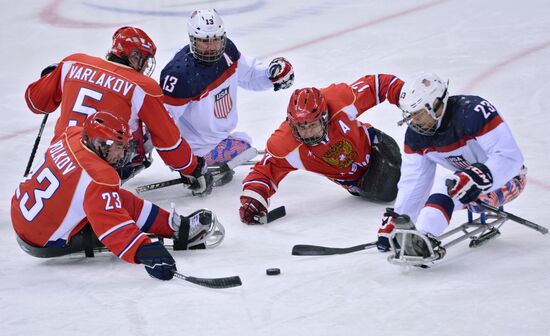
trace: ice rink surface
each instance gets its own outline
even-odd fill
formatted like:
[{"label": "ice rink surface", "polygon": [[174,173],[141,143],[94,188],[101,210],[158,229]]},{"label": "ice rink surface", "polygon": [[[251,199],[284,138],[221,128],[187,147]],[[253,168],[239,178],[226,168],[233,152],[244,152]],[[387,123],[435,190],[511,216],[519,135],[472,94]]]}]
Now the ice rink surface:
[{"label": "ice rink surface", "polygon": [[[529,172],[527,189],[506,210],[542,225],[550,226],[550,138],[547,131],[550,124],[550,7],[546,0],[367,1],[346,0],[286,1],[155,1],[63,0],[17,2],[2,0],[0,83],[2,121],[0,125],[0,194],[3,200],[0,210],[0,327],[2,335],[423,335],[550,335],[550,238],[511,221],[504,225],[499,238],[476,250],[463,243],[449,249],[447,257],[431,269],[403,272],[386,261],[386,256],[372,250],[331,257],[296,257],[289,254],[293,245],[303,243],[345,247],[374,240],[386,204],[373,204],[357,199],[322,177],[302,172],[291,173],[281,184],[271,206],[286,205],[288,216],[263,227],[240,224],[238,213],[241,180],[248,168],[238,167],[235,180],[204,199],[194,198],[178,185],[142,195],[166,209],[173,200],[184,215],[204,206],[215,211],[227,229],[226,241],[215,250],[173,253],[180,272],[201,277],[240,275],[244,286],[225,290],[206,289],[177,279],[165,283],[149,278],[141,265],[129,265],[106,253],[89,260],[79,256],[53,260],[31,258],[18,248],[9,215],[10,199],[24,171],[42,118],[29,112],[22,96],[27,85],[37,79],[42,68],[76,51],[101,56],[107,52],[114,29],[127,24],[142,27],[158,45],[156,78],[175,52],[187,44],[186,19],[191,9],[214,6],[221,12],[228,33],[242,53],[268,60],[283,55],[293,63],[296,73],[295,88],[353,81],[366,74],[391,73],[404,77],[426,69],[450,79],[450,94],[475,94],[490,100],[509,124],[523,152]],[[257,92],[239,91],[240,129],[249,133],[259,149],[285,116],[287,102],[292,90]],[[402,141],[405,129],[395,126],[401,115],[395,106],[385,103],[360,117]],[[157,158],[152,167],[124,186],[131,191],[137,186],[175,177]],[[56,113],[49,118],[39,150],[40,156],[52,135]],[[267,278],[265,268],[280,267],[282,274]],[[454,214],[452,227],[465,222],[465,213]]]}]

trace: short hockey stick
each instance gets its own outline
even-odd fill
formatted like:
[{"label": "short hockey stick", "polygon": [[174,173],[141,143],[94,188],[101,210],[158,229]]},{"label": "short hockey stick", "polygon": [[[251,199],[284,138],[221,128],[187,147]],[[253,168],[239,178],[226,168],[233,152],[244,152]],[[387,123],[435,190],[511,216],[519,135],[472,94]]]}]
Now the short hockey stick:
[{"label": "short hockey stick", "polygon": [[148,191],[162,188],[174,185],[183,183],[183,182],[182,178],[178,178],[176,179],[168,180],[141,186],[140,186],[135,189],[137,194],[142,193]]},{"label": "short hockey stick", "polygon": [[34,145],[29,158],[27,166],[25,171],[24,176],[27,176],[30,171],[37,149],[41,139],[42,134],[46,124],[49,114],[45,114],[42,121],[37,137],[35,140]]},{"label": "short hockey stick", "polygon": [[220,278],[201,278],[190,276],[185,275],[178,272],[174,270],[174,276],[177,278],[205,287],[219,289],[229,288],[241,286],[242,284],[241,280],[239,276],[235,276]]},{"label": "short hockey stick", "polygon": [[547,234],[549,230],[545,227],[532,222],[527,220],[505,211],[498,208],[492,206],[480,200],[474,201],[480,206],[485,209],[494,213],[497,215],[501,216],[526,226],[539,232],[542,234]]},{"label": "short hockey stick", "polygon": [[285,206],[280,206],[268,212],[266,216],[261,217],[259,216],[255,216],[254,218],[258,224],[265,224],[270,223],[276,220],[285,216],[286,214],[286,210]]},{"label": "short hockey stick", "polygon": [[345,254],[365,250],[370,249],[376,246],[376,242],[367,243],[358,245],[344,248],[337,248],[329,247],[314,245],[295,245],[292,250],[292,255],[305,256],[319,256],[332,255]]},{"label": "short hockey stick", "polygon": [[[152,190],[168,187],[174,185],[181,184],[184,182],[182,178],[178,178],[159,182],[146,185],[140,186],[136,188],[136,193],[141,193]],[[223,164],[219,166],[212,166],[208,167],[209,171],[215,176],[227,172],[230,168],[227,164]],[[240,165],[253,165],[257,163],[256,161],[246,161]]]}]

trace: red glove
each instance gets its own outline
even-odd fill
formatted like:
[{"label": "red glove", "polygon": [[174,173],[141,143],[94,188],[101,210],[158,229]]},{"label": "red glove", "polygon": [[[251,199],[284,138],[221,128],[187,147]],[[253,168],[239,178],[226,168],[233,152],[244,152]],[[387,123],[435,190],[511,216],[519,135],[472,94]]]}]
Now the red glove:
[{"label": "red glove", "polygon": [[248,196],[240,196],[241,206],[239,210],[240,217],[242,222],[246,224],[261,224],[259,220],[261,216],[262,217],[267,216],[267,208],[258,200]]}]

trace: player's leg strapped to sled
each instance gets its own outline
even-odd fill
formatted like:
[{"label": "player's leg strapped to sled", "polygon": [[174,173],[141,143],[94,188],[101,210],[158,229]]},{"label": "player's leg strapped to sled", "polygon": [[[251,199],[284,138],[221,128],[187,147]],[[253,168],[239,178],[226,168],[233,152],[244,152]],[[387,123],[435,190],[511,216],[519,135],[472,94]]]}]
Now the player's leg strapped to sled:
[{"label": "player's leg strapped to sled", "polygon": [[399,147],[395,140],[390,136],[375,128],[373,128],[376,134],[375,141],[372,147],[371,156],[367,172],[360,178],[357,184],[357,188],[349,192],[354,195],[359,196],[371,201],[386,202],[391,202],[396,198],[397,192],[397,186],[400,176],[400,171],[402,159]]},{"label": "player's leg strapped to sled", "polygon": [[[231,136],[222,141],[210,152],[205,157],[206,162],[209,167],[214,166],[219,166],[221,169],[220,173],[215,176],[214,181],[214,186],[221,186],[227,184],[232,180],[234,173],[233,169],[241,164],[254,158],[258,155],[258,150],[250,146],[250,140],[246,140]],[[239,133],[244,138],[244,134]]]},{"label": "player's leg strapped to sled", "polygon": [[[392,208],[387,209],[386,215],[393,218],[395,227],[389,238],[392,253],[388,258],[389,263],[406,266],[428,267],[426,265],[442,258],[446,255],[447,249],[465,240],[470,239],[469,248],[476,248],[501,235],[499,229],[508,219],[508,214],[501,209],[504,204],[514,199],[522,192],[526,181],[524,170],[520,175],[515,177],[498,190],[482,195],[474,202],[467,205],[468,211],[468,221],[463,224],[436,237],[430,233],[422,225],[417,228],[408,216],[395,213]],[[546,228],[514,216],[516,221],[544,234],[548,232]],[[472,210],[481,214],[474,220]]]},{"label": "player's leg strapped to sled", "polygon": [[[213,178],[213,186],[221,186],[226,184],[231,181],[234,174],[234,170],[237,166],[244,165],[253,165],[257,163],[254,159],[258,154],[263,155],[263,151],[257,151],[254,147],[250,147],[238,154],[230,160],[224,163],[217,165],[209,165],[208,170]],[[141,186],[137,187],[135,191],[139,194],[148,191],[166,187],[179,184],[190,185],[190,181],[185,178],[183,175],[182,177]]]},{"label": "player's leg strapped to sled", "polygon": [[[388,207],[388,214],[395,217],[395,229],[390,236],[390,242],[392,254],[388,257],[388,261],[393,264],[424,267],[431,262],[442,259],[446,254],[447,249],[469,238],[471,239],[469,247],[474,248],[478,247],[500,235],[499,227],[508,219],[500,214],[488,214],[482,213],[479,218],[475,219],[472,218],[467,222],[437,237],[429,233],[424,233],[417,230],[408,216],[391,213],[391,209]],[[456,235],[461,233],[463,234],[457,237]],[[447,240],[453,237],[451,241]]]},{"label": "player's leg strapped to sled", "polygon": [[[169,238],[173,240],[173,250],[202,249],[213,248],[221,244],[225,236],[225,229],[213,212],[207,209],[200,209],[187,216],[179,215],[175,210],[174,203],[170,212],[166,211],[147,201],[143,201],[124,190],[120,190],[123,201],[124,207],[134,219],[141,230],[159,238]],[[84,252],[87,257],[94,257],[94,252],[102,252],[107,250],[95,233],[89,222],[82,228],[68,239],[59,239],[49,242],[44,246],[37,246],[26,241],[21,237],[17,237],[18,244],[29,255],[41,258],[50,258]]]}]

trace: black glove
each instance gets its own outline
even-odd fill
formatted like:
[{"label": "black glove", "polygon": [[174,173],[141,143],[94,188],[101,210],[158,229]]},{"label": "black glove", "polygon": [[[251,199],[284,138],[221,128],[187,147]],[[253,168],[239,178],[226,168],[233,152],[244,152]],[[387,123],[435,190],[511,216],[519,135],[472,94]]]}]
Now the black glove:
[{"label": "black glove", "polygon": [[453,177],[446,180],[446,185],[448,189],[448,193],[451,198],[458,198],[461,203],[466,204],[475,201],[481,193],[481,192],[486,191],[492,187],[493,181],[492,175],[488,167],[481,163],[475,163],[463,171],[455,172]]},{"label": "black glove", "polygon": [[213,178],[212,173],[208,172],[208,168],[205,161],[203,157],[197,157],[198,162],[197,166],[191,175],[187,175],[181,174],[185,184],[187,184],[189,189],[191,190],[194,196],[205,196],[209,195],[212,191],[213,185]]},{"label": "black glove", "polygon": [[177,271],[175,260],[173,258],[163,245],[159,242],[155,242],[150,244],[145,244],[140,246],[136,254],[136,260],[140,263],[144,264],[146,270],[150,276],[162,280],[171,280],[174,276],[173,272]]},{"label": "black glove", "polygon": [[43,77],[54,71],[57,68],[58,64],[59,63],[54,63],[44,68],[41,72],[40,76]]}]

